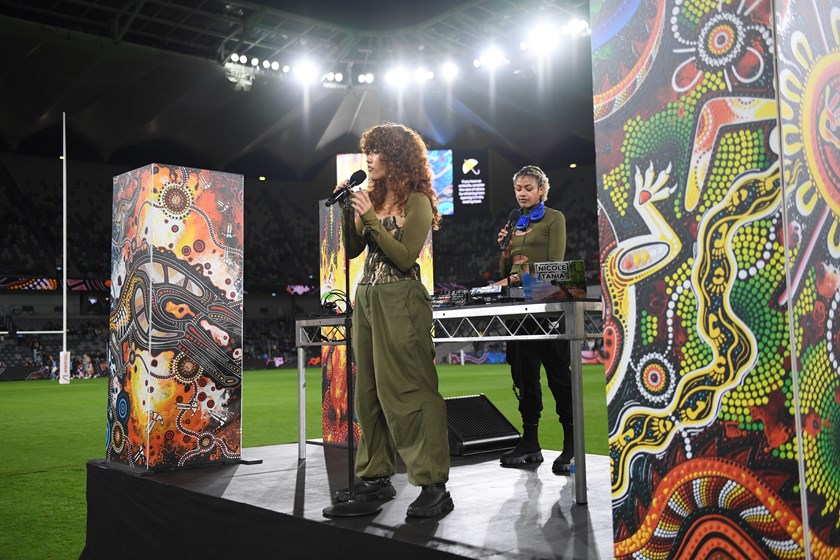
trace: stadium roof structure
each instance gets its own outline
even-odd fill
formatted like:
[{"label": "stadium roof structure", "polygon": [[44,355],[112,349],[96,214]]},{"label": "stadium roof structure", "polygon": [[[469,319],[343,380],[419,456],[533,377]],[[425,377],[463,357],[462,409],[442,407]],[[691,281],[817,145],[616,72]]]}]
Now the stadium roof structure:
[{"label": "stadium roof structure", "polygon": [[[420,131],[433,148],[494,149],[514,162],[533,162],[551,168],[594,161],[591,62],[588,36],[557,34],[554,54],[540,57],[520,47],[529,32],[547,21],[562,26],[575,19],[589,21],[587,0],[425,0],[421,2],[347,1],[278,2],[197,0],[0,0],[0,102],[4,107],[0,125],[0,150],[51,156],[61,153],[61,113],[67,114],[69,158],[137,166],[154,160],[282,179],[305,180],[317,174],[336,153],[357,151],[359,133],[376,122],[399,121]],[[385,82],[385,73],[401,65],[410,69],[421,66],[437,74],[426,83],[409,82],[400,87]],[[473,63],[489,45],[507,54],[504,66],[491,70]],[[318,67],[316,81],[303,86],[293,72],[306,61]],[[438,67],[449,60],[461,69],[454,82],[444,82]],[[376,76],[372,83],[358,81],[359,74]],[[342,80],[326,80],[327,74],[342,74]]]}]

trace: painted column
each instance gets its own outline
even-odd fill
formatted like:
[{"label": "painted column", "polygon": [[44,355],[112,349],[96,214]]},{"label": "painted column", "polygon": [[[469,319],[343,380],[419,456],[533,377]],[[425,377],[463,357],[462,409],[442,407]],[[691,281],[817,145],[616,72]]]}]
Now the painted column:
[{"label": "painted column", "polygon": [[114,177],[108,412],[106,460],[144,469],[167,469],[239,459],[241,450],[241,406],[243,311],[243,176],[178,166],[151,164]]},{"label": "painted column", "polygon": [[788,438],[778,451],[779,456],[799,458],[802,502],[804,531],[812,558],[840,557],[840,373],[840,195],[840,4],[835,1],[796,1],[776,3],[778,91],[782,136],[782,163],[786,218],[787,290],[776,294],[778,304],[790,304],[791,370],[793,399],[788,399],[773,426],[775,432],[786,430],[792,417],[796,420],[796,438]]}]

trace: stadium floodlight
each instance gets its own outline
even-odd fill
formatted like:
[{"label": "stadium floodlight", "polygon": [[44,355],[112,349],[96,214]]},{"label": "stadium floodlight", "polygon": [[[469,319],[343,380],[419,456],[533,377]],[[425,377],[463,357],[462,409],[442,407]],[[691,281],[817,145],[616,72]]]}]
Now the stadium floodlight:
[{"label": "stadium floodlight", "polygon": [[283,73],[289,73],[291,70],[291,66],[287,64],[285,65],[284,65],[282,69]]},{"label": "stadium floodlight", "polygon": [[441,71],[442,76],[445,80],[450,81],[454,79],[458,74],[460,70],[457,65],[450,61],[448,61],[442,66]]},{"label": "stadium floodlight", "polygon": [[243,66],[241,63],[245,58],[240,56],[240,65],[232,62],[225,63],[224,68],[225,77],[233,84],[236,90],[241,91],[249,91],[253,85],[256,68],[249,66]]},{"label": "stadium floodlight", "polygon": [[539,56],[549,54],[559,46],[560,34],[555,26],[548,24],[536,26],[531,30],[527,39],[527,47]]},{"label": "stadium floodlight", "polygon": [[391,70],[386,73],[385,78],[385,82],[396,87],[403,87],[408,81],[408,73],[402,68],[396,68]]},{"label": "stadium floodlight", "polygon": [[490,47],[481,54],[479,61],[480,61],[480,65],[492,69],[494,69],[503,65],[509,62],[508,60],[502,51],[496,47]]},{"label": "stadium floodlight", "polygon": [[434,78],[434,73],[427,69],[422,67],[418,67],[414,73],[414,81],[421,84]]},{"label": "stadium floodlight", "polygon": [[257,67],[259,64],[259,60],[257,57],[253,57],[250,62],[252,66]]},{"label": "stadium floodlight", "polygon": [[271,64],[268,60],[264,60],[262,64],[263,66],[266,70],[270,68]]},{"label": "stadium floodlight", "polygon": [[590,34],[591,30],[587,21],[580,19],[575,19],[564,26],[561,31],[564,35],[583,36]]},{"label": "stadium floodlight", "polygon": [[275,71],[279,70],[280,66],[278,62],[277,61],[273,61],[271,64],[271,69]]},{"label": "stadium floodlight", "polygon": [[315,80],[320,76],[320,72],[315,65],[308,61],[303,61],[294,67],[293,72],[298,79],[305,83],[313,82]]},{"label": "stadium floodlight", "polygon": [[365,75],[367,84],[368,83],[373,83],[374,79],[374,74],[370,73],[366,73]]},{"label": "stadium floodlight", "polygon": [[234,62],[239,62],[239,55],[236,53],[232,53],[230,59]]}]

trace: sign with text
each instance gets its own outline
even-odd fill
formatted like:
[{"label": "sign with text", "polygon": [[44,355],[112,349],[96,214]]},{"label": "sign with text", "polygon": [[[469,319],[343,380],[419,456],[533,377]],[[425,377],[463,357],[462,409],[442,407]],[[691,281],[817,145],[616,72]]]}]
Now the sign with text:
[{"label": "sign with text", "polygon": [[489,158],[486,150],[473,150],[469,151],[454,151],[453,158],[454,202],[456,215],[462,217],[475,217],[486,216],[489,211],[488,200]]},{"label": "sign with text", "polygon": [[585,265],[584,261],[575,260],[573,261],[562,261],[536,262],[528,263],[527,271],[522,276],[525,301],[543,301],[581,299],[586,299]]},{"label": "sign with text", "polygon": [[68,351],[60,351],[59,356],[59,384],[69,384],[71,375],[71,353]]}]

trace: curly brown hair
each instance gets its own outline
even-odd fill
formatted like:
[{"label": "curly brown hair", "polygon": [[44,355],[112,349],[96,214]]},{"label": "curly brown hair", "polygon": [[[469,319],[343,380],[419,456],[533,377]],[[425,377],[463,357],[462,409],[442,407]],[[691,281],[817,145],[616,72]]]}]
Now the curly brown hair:
[{"label": "curly brown hair", "polygon": [[430,200],[433,213],[432,229],[438,230],[441,217],[438,209],[439,199],[432,187],[432,173],[428,160],[426,144],[417,132],[403,125],[394,123],[385,123],[370,128],[363,133],[360,142],[360,149],[366,154],[376,151],[387,164],[387,174],[384,181],[369,180],[368,190],[371,201],[377,211],[381,209],[389,190],[393,193],[398,210],[402,210],[411,192],[419,192],[425,194]]}]

